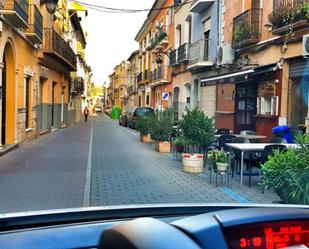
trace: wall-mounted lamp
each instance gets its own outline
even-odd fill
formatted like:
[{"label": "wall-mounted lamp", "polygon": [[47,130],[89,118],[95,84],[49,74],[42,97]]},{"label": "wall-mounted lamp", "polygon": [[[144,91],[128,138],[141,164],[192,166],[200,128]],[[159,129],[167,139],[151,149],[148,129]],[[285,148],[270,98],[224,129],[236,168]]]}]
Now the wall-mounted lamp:
[{"label": "wall-mounted lamp", "polygon": [[53,15],[56,12],[57,8],[58,0],[45,0],[46,8],[49,13]]}]

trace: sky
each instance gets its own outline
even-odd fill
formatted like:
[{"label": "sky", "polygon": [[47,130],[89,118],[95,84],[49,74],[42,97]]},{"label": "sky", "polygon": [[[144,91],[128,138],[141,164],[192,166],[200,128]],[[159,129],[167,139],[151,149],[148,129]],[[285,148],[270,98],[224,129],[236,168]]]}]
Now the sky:
[{"label": "sky", "polygon": [[[112,73],[115,66],[119,64],[124,60],[128,59],[132,52],[138,49],[138,44],[134,39],[138,31],[144,22],[148,12],[143,12],[131,14],[105,13],[94,10],[88,8],[87,25],[87,31],[88,35],[87,39],[86,56],[86,60],[93,70],[93,75],[92,80],[96,85],[101,85],[105,82],[109,83],[108,75]],[[131,9],[150,9],[155,1],[153,0],[79,0],[82,2],[108,7]]]}]

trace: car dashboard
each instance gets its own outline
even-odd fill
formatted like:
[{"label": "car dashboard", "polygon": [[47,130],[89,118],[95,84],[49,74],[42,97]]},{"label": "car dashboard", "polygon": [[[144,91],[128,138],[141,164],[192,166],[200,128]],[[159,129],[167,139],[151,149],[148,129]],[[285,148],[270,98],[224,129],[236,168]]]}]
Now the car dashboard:
[{"label": "car dashboard", "polygon": [[[161,214],[151,215],[148,208],[140,209],[140,218],[136,214],[139,209],[135,209],[134,214],[125,209],[121,209],[129,215],[114,217],[108,214],[104,219],[102,215],[107,213],[101,210],[94,210],[83,213],[84,219],[76,220],[76,212],[61,213],[57,220],[57,213],[40,215],[33,214],[24,216],[19,215],[4,216],[0,217],[0,248],[69,248],[140,249],[161,249],[165,248],[178,249],[243,249],[309,248],[309,207],[259,206],[208,207],[193,208],[191,212],[189,207],[183,208],[179,207],[162,207],[157,207],[157,211],[161,209]],[[163,210],[176,210],[174,214]]]}]

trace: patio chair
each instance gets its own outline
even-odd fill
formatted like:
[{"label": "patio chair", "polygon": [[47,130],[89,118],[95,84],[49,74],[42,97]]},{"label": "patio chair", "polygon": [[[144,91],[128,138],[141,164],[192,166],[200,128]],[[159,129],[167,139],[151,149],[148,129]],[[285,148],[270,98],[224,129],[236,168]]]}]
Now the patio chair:
[{"label": "patio chair", "polygon": [[[244,175],[249,177],[249,187],[251,187],[251,180],[252,176],[257,176],[260,174],[252,171],[253,167],[257,162],[257,160],[254,156],[254,153],[248,153],[248,152],[244,154],[244,163],[246,163],[246,171],[243,172],[243,176]],[[234,172],[236,169],[236,173],[239,174],[240,174],[241,153],[241,152],[237,150],[233,150],[234,159],[234,163],[233,163],[231,168],[232,170],[232,177],[234,177]],[[247,138],[242,137],[238,137],[234,139],[233,138],[233,143],[250,143],[250,140]]]},{"label": "patio chair", "polygon": [[277,137],[272,137],[269,142],[269,143],[280,144],[287,144],[287,140],[285,138]]},{"label": "patio chair", "polygon": [[220,128],[219,130],[218,128],[215,134],[220,135],[225,135],[230,134],[230,130],[226,128]]},{"label": "patio chair", "polygon": [[232,143],[232,141],[235,137],[236,139],[236,136],[228,134],[224,134],[226,135],[222,135],[219,137],[218,144],[219,149],[227,151],[229,151],[229,149],[226,145],[226,143]]}]

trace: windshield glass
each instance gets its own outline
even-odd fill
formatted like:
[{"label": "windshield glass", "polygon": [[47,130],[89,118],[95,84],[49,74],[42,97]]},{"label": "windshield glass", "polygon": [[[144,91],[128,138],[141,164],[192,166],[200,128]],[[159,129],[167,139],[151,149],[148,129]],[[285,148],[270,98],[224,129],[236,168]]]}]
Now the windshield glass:
[{"label": "windshield glass", "polygon": [[83,0],[36,1],[20,0],[7,4],[0,4],[1,33],[0,42],[0,213],[5,213],[102,206],[206,203],[271,204],[309,204],[309,58],[308,1],[291,1],[231,0],[227,1],[121,0],[107,1]]}]

